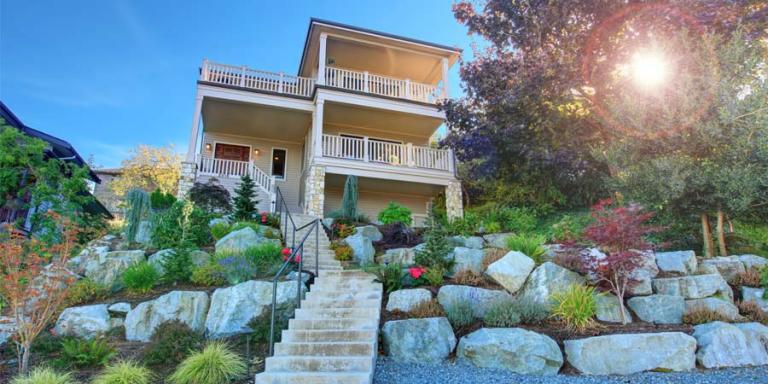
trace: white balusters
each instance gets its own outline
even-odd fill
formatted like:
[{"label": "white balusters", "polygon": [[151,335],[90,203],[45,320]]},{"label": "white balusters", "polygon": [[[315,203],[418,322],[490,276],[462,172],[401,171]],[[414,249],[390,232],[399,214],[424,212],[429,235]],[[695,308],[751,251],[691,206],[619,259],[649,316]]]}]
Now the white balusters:
[{"label": "white balusters", "polygon": [[452,171],[453,166],[451,153],[449,149],[438,149],[422,146],[417,146],[410,144],[402,144],[364,138],[364,139],[324,134],[322,142],[323,156],[344,159],[379,163],[398,166],[434,169],[444,171]]},{"label": "white balusters", "polygon": [[200,174],[225,178],[240,177],[248,174],[254,180],[255,184],[263,189],[268,193],[272,193],[274,185],[274,178],[250,162],[221,159],[203,156],[198,158],[198,166]]},{"label": "white balusters", "polygon": [[314,87],[315,79],[289,75],[282,73],[271,72],[252,69],[245,66],[238,67],[224,64],[214,63],[204,61],[201,73],[201,80],[220,84],[236,86],[264,91],[288,94],[307,97],[311,96]]}]

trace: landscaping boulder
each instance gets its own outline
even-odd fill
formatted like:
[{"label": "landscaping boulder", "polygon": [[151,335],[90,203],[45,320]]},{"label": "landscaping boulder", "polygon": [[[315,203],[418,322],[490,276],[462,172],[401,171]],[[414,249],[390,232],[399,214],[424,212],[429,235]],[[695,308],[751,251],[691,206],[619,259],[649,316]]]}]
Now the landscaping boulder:
[{"label": "landscaping boulder", "polygon": [[15,321],[13,318],[9,317],[0,316],[0,346],[3,346],[8,340],[16,331]]},{"label": "landscaping boulder", "polygon": [[415,253],[414,248],[395,248],[384,251],[386,252],[383,255],[379,257],[378,262],[380,264],[398,263],[406,265],[414,264],[415,260]]},{"label": "landscaping boulder", "polygon": [[513,233],[496,233],[494,234],[488,234],[483,236],[483,238],[487,244],[491,247],[498,248],[507,249],[507,239],[513,236]]},{"label": "landscaping boulder", "polygon": [[509,300],[513,297],[505,291],[501,290],[492,290],[476,287],[460,285],[446,285],[440,288],[437,297],[438,301],[443,308],[447,308],[460,302],[465,301],[469,303],[472,309],[474,317],[483,318],[487,310],[499,301]]},{"label": "landscaping boulder", "polygon": [[660,271],[668,273],[672,273],[682,275],[686,275],[694,273],[697,268],[697,259],[694,251],[689,250],[687,251],[663,252],[657,252],[655,255],[657,265]]},{"label": "landscaping boulder", "polygon": [[385,351],[391,359],[398,362],[413,363],[439,363],[448,357],[456,345],[456,339],[450,324],[444,316],[435,318],[413,319],[390,321],[384,324],[381,332]]},{"label": "landscaping boulder", "polygon": [[[206,334],[209,338],[216,339],[227,337],[238,334],[252,332],[248,325],[251,320],[266,314],[271,310],[273,282],[251,280],[230,287],[216,289],[212,295],[210,307],[205,323]],[[277,310],[283,310],[296,307],[297,284],[289,281],[277,283]],[[306,290],[302,284],[302,292]]]},{"label": "landscaping boulder", "polygon": [[[155,267],[155,268],[162,276],[165,272],[163,265],[166,259],[174,253],[174,249],[164,249],[155,253],[148,258],[148,262]],[[210,263],[210,255],[204,251],[200,250],[194,250],[190,252],[190,260],[193,265],[197,267]]]},{"label": "landscaping boulder", "polygon": [[663,371],[687,371],[695,368],[696,358],[696,339],[681,332],[671,332],[667,333],[618,334],[563,341],[566,357],[568,362],[581,373],[589,375],[626,375],[639,372],[656,370]]},{"label": "landscaping boulder", "polygon": [[[616,323],[622,323],[621,309],[619,299],[614,294],[601,294],[595,295],[596,309],[596,318],[601,321]],[[625,308],[625,314],[627,323],[632,323],[632,317],[629,310]]]},{"label": "landscaping boulder", "polygon": [[752,366],[768,364],[768,354],[763,344],[755,341],[749,342],[745,333],[739,327],[723,322],[714,322],[695,326],[693,335],[698,343],[697,361],[705,368],[739,367],[744,366]]},{"label": "landscaping boulder", "polygon": [[521,295],[546,307],[551,307],[550,297],[556,293],[562,292],[572,285],[581,285],[585,284],[585,278],[577,273],[564,268],[550,262],[545,262],[533,270],[523,288]]},{"label": "landscaping boulder", "polygon": [[716,257],[712,258],[704,258],[700,260],[699,272],[718,273],[728,282],[734,282],[740,273],[744,273],[745,269],[744,265],[737,257]]},{"label": "landscaping boulder", "polygon": [[62,336],[71,336],[89,339],[103,335],[111,329],[110,318],[109,312],[106,304],[99,304],[66,308],[60,315],[55,325],[54,329],[57,335]]},{"label": "landscaping boulder", "polygon": [[643,321],[659,324],[681,324],[686,307],[683,297],[677,296],[654,294],[655,295],[633,297],[627,300],[628,307],[632,309],[639,319]]},{"label": "landscaping boulder", "polygon": [[768,327],[760,323],[754,322],[748,323],[740,323],[732,324],[743,332],[747,340],[748,349],[754,349],[759,351],[760,347],[764,350],[768,351]]},{"label": "landscaping boulder", "polygon": [[[626,296],[632,296],[649,295],[653,293],[652,288],[652,279],[659,274],[659,270],[656,261],[655,254],[651,251],[646,251],[639,254],[638,267],[632,272],[630,276],[635,283],[627,287]],[[581,256],[583,260],[588,260],[592,263],[599,263],[608,256],[597,248],[588,248],[581,251]],[[587,277],[591,282],[595,284],[599,282],[599,276],[593,273],[588,273]]]},{"label": "landscaping boulder", "polygon": [[379,231],[378,227],[371,225],[365,225],[367,226],[356,227],[354,235],[361,235],[367,238],[373,242],[381,241],[383,237],[382,233]]},{"label": "landscaping boulder", "polygon": [[482,250],[463,247],[455,247],[452,253],[454,260],[454,265],[452,271],[452,276],[461,271],[470,271],[481,275],[483,271],[483,259],[485,254]]},{"label": "landscaping boulder", "polygon": [[344,239],[345,243],[351,247],[353,252],[353,257],[356,262],[361,265],[369,264],[374,262],[375,250],[370,239],[364,236],[360,233],[356,233],[355,235],[349,236]]},{"label": "landscaping boulder", "polygon": [[732,321],[736,321],[741,319],[738,308],[730,301],[715,297],[707,297],[709,298],[686,300],[685,303],[685,314],[689,314],[698,311],[709,311],[716,312],[725,319]]},{"label": "landscaping boulder", "polygon": [[[290,271],[286,276],[286,280],[289,280],[296,281],[299,275],[299,273],[295,271]],[[306,284],[311,278],[311,274],[310,274],[306,272],[302,272],[301,275],[301,279],[304,284]]]},{"label": "landscaping boulder", "polygon": [[482,237],[478,236],[452,236],[448,238],[449,245],[456,247],[464,247],[474,249],[484,249],[485,241]]},{"label": "landscaping boulder", "polygon": [[504,369],[520,374],[533,375],[556,375],[563,364],[563,356],[557,343],[548,336],[518,328],[482,328],[461,338],[458,345],[457,352],[457,358],[467,360],[476,366],[483,368]]},{"label": "landscaping boulder", "polygon": [[98,264],[100,259],[102,259],[112,248],[112,243],[118,238],[113,235],[106,235],[101,238],[93,240],[87,244],[85,248],[75,257],[68,260],[67,264],[67,268],[77,274],[84,275],[89,264]]},{"label": "landscaping boulder", "polygon": [[490,278],[503,287],[509,292],[514,294],[522,287],[536,265],[535,261],[523,253],[516,251],[511,251],[502,258],[489,265],[485,272]]},{"label": "landscaping boulder", "polygon": [[432,293],[426,289],[420,288],[415,289],[404,289],[395,291],[390,293],[386,309],[388,311],[396,311],[409,312],[414,308],[420,304],[432,300]]},{"label": "landscaping boulder", "polygon": [[114,290],[118,290],[124,286],[122,279],[123,272],[131,266],[145,260],[144,250],[129,250],[127,251],[114,251],[105,253],[97,260],[87,263],[85,272],[85,276],[97,283]]},{"label": "landscaping boulder", "polygon": [[268,242],[272,242],[276,244],[281,244],[279,239],[268,239],[260,233],[249,227],[246,227],[239,230],[231,232],[216,242],[215,247],[217,252],[221,251],[238,253],[242,252],[251,247],[257,246],[262,243]]},{"label": "landscaping boulder", "polygon": [[653,280],[653,287],[655,292],[660,294],[681,296],[687,299],[696,299],[716,295],[720,295],[730,300],[733,300],[733,292],[723,277],[719,274],[709,274],[705,275],[697,275],[667,278],[658,278]]},{"label": "landscaping boulder", "polygon": [[764,288],[755,288],[743,286],[741,287],[742,295],[742,301],[752,301],[760,307],[764,311],[768,311],[768,300],[763,299],[763,295],[765,290]]},{"label": "landscaping boulder", "polygon": [[745,269],[760,269],[764,267],[768,266],[768,259],[757,255],[745,254],[746,255],[729,256],[735,258],[742,262],[744,265]]},{"label": "landscaping boulder", "polygon": [[167,321],[177,320],[187,325],[194,331],[203,333],[209,302],[209,298],[207,292],[197,291],[172,291],[151,301],[140,303],[126,315],[125,323],[126,333],[126,339],[130,341],[149,341],[156,328],[161,324]]},{"label": "landscaping boulder", "polygon": [[561,244],[545,244],[541,246],[544,248],[545,252],[541,257],[541,262],[554,262],[558,255],[562,253],[567,252],[566,248]]},{"label": "landscaping boulder", "polygon": [[127,302],[119,302],[113,304],[108,307],[108,311],[112,314],[115,314],[124,317],[132,308],[131,304]]},{"label": "landscaping boulder", "polygon": [[151,237],[153,233],[153,226],[151,220],[142,220],[139,224],[135,237],[135,242],[146,246],[151,244]]}]

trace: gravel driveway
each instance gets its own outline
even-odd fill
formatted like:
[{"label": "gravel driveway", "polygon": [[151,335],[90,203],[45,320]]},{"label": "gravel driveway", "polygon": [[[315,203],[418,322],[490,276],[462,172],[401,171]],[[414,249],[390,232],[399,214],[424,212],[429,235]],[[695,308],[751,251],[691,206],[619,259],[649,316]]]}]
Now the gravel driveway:
[{"label": "gravel driveway", "polygon": [[737,384],[768,383],[768,366],[752,368],[736,368],[717,370],[705,370],[682,373],[660,373],[652,372],[637,374],[629,376],[590,376],[560,375],[547,377],[519,375],[504,371],[478,368],[470,364],[448,362],[436,365],[409,364],[397,363],[380,356],[377,363],[374,379],[375,384],[467,384],[471,383],[484,384],[520,383],[531,384],[586,384],[605,383],[638,384],[693,384],[714,384],[718,383]]}]

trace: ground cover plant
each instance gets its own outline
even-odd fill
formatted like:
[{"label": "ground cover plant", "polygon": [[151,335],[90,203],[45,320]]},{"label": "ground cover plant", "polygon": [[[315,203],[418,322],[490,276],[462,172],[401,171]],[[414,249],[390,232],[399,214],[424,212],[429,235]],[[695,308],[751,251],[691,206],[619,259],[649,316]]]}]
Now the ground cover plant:
[{"label": "ground cover plant", "polygon": [[176,369],[172,375],[168,377],[169,382],[175,384],[198,384],[202,383],[211,384],[225,384],[244,375],[246,371],[246,365],[242,358],[227,347],[227,345],[221,342],[210,342],[202,351],[196,352],[187,357]]}]

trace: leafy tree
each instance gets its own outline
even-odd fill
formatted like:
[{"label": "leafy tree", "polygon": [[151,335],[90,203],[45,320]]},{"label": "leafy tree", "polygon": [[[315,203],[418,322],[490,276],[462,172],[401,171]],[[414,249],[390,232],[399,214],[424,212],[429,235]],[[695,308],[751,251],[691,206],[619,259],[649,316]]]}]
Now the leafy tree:
[{"label": "leafy tree", "polygon": [[142,144],[131,150],[132,156],[124,160],[121,165],[122,173],[109,184],[116,196],[124,196],[131,188],[138,188],[149,191],[159,188],[162,192],[175,194],[181,173],[181,157],[175,151],[173,146],[161,147],[153,147]]},{"label": "leafy tree", "polygon": [[259,202],[254,199],[256,194],[255,188],[255,184],[249,175],[247,174],[241,177],[241,181],[236,190],[235,189],[234,208],[234,215],[237,220],[249,220],[253,219],[254,215],[258,213],[256,206]]},{"label": "leafy tree", "polygon": [[231,199],[229,191],[218,183],[217,178],[210,178],[207,182],[203,183],[196,182],[189,191],[188,198],[198,207],[209,213],[226,213],[230,212],[232,208],[230,203]]}]

